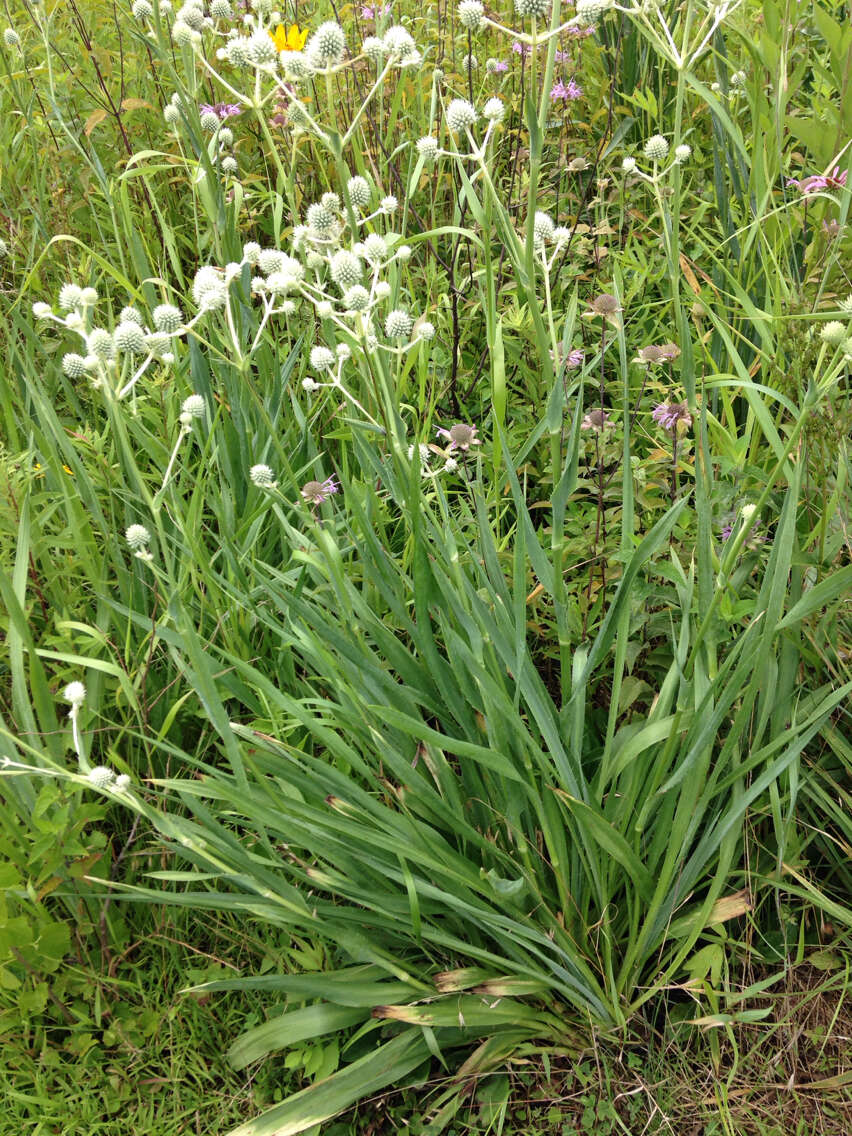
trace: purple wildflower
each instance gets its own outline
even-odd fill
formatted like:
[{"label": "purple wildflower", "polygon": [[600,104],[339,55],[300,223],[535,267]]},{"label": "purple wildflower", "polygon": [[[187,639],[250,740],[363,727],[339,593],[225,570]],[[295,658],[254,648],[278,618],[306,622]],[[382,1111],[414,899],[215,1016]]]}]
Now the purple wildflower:
[{"label": "purple wildflower", "polygon": [[301,497],[312,504],[317,505],[324,503],[330,496],[337,493],[340,490],[333,477],[329,477],[323,482],[312,480],[305,483],[301,490]]},{"label": "purple wildflower", "polygon": [[565,364],[566,368],[571,369],[581,366],[584,360],[584,354],[582,350],[578,348],[576,348],[569,351],[565,359]]},{"label": "purple wildflower", "polygon": [[582,97],[582,89],[578,86],[572,77],[566,86],[561,80],[554,85],[550,93],[550,97],[553,102],[559,99],[565,101],[578,99]]},{"label": "purple wildflower", "polygon": [[606,410],[598,409],[594,409],[585,414],[581,422],[581,430],[591,430],[598,434],[603,433],[606,429],[614,427],[614,423]]},{"label": "purple wildflower", "polygon": [[508,71],[509,65],[507,61],[503,60],[495,60],[493,66],[493,71],[496,73],[500,73]]},{"label": "purple wildflower", "polygon": [[471,445],[482,445],[481,439],[476,438],[477,426],[460,423],[453,426],[448,430],[444,428],[437,428],[437,434],[448,440],[447,450],[451,451],[457,449],[467,452]]},{"label": "purple wildflower", "polygon": [[732,523],[728,521],[722,528],[720,534],[722,541],[727,541],[730,537],[732,533]]},{"label": "purple wildflower", "polygon": [[217,115],[220,120],[226,120],[227,118],[241,115],[242,109],[239,105],[221,102],[214,104],[201,104],[199,109],[201,113],[212,113]]},{"label": "purple wildflower", "polygon": [[384,4],[386,5],[376,6],[362,5],[360,11],[361,18],[365,20],[372,20],[389,15],[391,11],[391,4]]},{"label": "purple wildflower", "polygon": [[653,419],[666,430],[674,434],[678,429],[680,422],[686,423],[684,428],[688,429],[692,424],[692,418],[686,403],[672,403],[667,402],[656,405],[652,412]]},{"label": "purple wildflower", "polygon": [[804,197],[820,190],[827,190],[845,188],[847,181],[847,170],[840,171],[840,166],[835,166],[833,172],[820,175],[813,175],[803,179],[788,179],[786,185],[790,187],[799,189]]},{"label": "purple wildflower", "polygon": [[532,48],[526,45],[522,45],[519,41],[513,41],[511,48],[512,52],[520,55],[524,58],[528,58],[532,53]]}]

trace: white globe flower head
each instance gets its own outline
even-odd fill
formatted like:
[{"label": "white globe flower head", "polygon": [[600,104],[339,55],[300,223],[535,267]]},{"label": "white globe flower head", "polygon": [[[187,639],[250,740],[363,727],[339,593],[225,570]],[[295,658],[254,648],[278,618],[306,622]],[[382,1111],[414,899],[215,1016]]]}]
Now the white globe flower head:
[{"label": "white globe flower head", "polygon": [[348,179],[347,187],[347,191],[350,203],[355,208],[364,208],[369,205],[371,198],[371,191],[369,183],[363,176],[356,175]]},{"label": "white globe flower head", "polygon": [[259,28],[249,37],[246,46],[246,50],[248,57],[248,62],[255,67],[260,69],[269,67],[277,63],[278,53],[274,42],[265,29]]},{"label": "white globe flower head", "polygon": [[126,542],[132,551],[137,552],[145,550],[151,542],[151,536],[149,531],[143,524],[133,524],[128,527],[125,532],[125,538]]},{"label": "white globe flower head", "polygon": [[303,379],[301,384],[306,393],[314,393],[321,389],[321,384],[317,383],[315,380],[308,376]]},{"label": "white globe flower head", "polygon": [[59,306],[64,311],[69,312],[79,307],[83,306],[83,297],[82,290],[78,285],[69,283],[62,286],[59,295]]},{"label": "white globe flower head", "polygon": [[81,313],[75,310],[69,313],[63,321],[67,328],[77,331],[82,331],[85,325],[85,321]]},{"label": "white globe flower head", "polygon": [[379,281],[374,288],[374,293],[377,299],[382,300],[386,299],[391,296],[392,290],[391,285],[386,281]]},{"label": "white globe flower head", "polygon": [[484,25],[485,19],[485,13],[483,4],[478,0],[462,0],[458,7],[458,13],[459,21],[464,28],[472,32],[478,31]]},{"label": "white globe flower head", "polygon": [[384,42],[381,38],[374,36],[369,36],[364,39],[362,46],[362,52],[369,60],[375,64],[381,64],[384,58],[387,53],[387,49]]},{"label": "white globe flower head", "polygon": [[416,142],[416,148],[418,155],[426,161],[433,161],[437,158],[439,150],[438,140],[432,136],[423,136]]},{"label": "white globe flower head", "polygon": [[281,271],[284,264],[285,254],[277,249],[264,249],[259,251],[255,262],[261,273],[268,275]]},{"label": "white globe flower head", "polygon": [[410,259],[412,255],[412,248],[408,245],[404,244],[399,246],[395,254],[396,259],[404,262]]},{"label": "white globe flower head", "polygon": [[327,347],[323,345],[315,345],[310,352],[310,364],[313,369],[321,372],[329,370],[334,366],[335,360],[335,354]]},{"label": "white globe flower head", "polygon": [[331,318],[334,311],[333,305],[329,300],[318,301],[315,306],[318,318],[325,320]]},{"label": "white globe flower head", "polygon": [[398,210],[399,204],[398,199],[393,195],[388,195],[383,197],[380,203],[380,209],[383,214],[390,215],[394,213]]},{"label": "white globe flower head", "polygon": [[84,306],[88,307],[92,307],[97,304],[99,296],[96,289],[92,287],[84,287],[82,291],[81,301]]},{"label": "white globe flower head", "polygon": [[477,57],[472,54],[466,54],[463,58],[462,63],[462,67],[465,72],[472,72],[478,69],[479,65]]},{"label": "white globe flower head", "polygon": [[373,264],[379,264],[386,260],[388,255],[388,249],[383,237],[375,233],[370,233],[363,242],[363,252],[366,259]]},{"label": "white globe flower head", "polygon": [[550,6],[550,0],[514,0],[515,11],[522,18],[540,19],[541,17],[545,16]]},{"label": "white globe flower head", "polygon": [[827,344],[833,346],[839,346],[847,338],[847,330],[845,325],[839,321],[831,321],[823,325],[819,333],[821,339]]},{"label": "white globe flower head", "polygon": [[623,159],[621,167],[623,172],[626,174],[633,174],[637,169],[637,161],[633,156],[628,156]]},{"label": "white globe flower head", "polygon": [[104,766],[96,766],[89,771],[87,778],[91,785],[98,789],[105,789],[110,787],[115,779],[115,775],[112,770]]},{"label": "white globe flower head", "polygon": [[199,119],[202,130],[208,133],[213,133],[218,129],[220,122],[219,116],[216,112],[211,110],[202,112]]},{"label": "white globe flower head", "polygon": [[416,327],[418,338],[428,341],[434,338],[436,331],[434,324],[426,320],[421,320]]},{"label": "white globe flower head", "polygon": [[259,488],[269,490],[274,489],[277,485],[273,471],[268,465],[260,463],[252,466],[249,472],[249,476],[252,483]]},{"label": "white globe flower head", "polygon": [[235,175],[238,171],[238,162],[232,155],[226,155],[221,159],[220,166],[223,173],[229,176]]},{"label": "white globe flower head", "polygon": [[615,0],[577,0],[576,9],[576,23],[581,26],[589,26],[596,25],[614,5]]},{"label": "white globe flower head", "polygon": [[152,315],[155,330],[171,335],[177,333],[183,325],[183,314],[177,306],[169,304],[161,304],[154,308]]},{"label": "white globe flower head", "polygon": [[297,311],[297,304],[292,300],[284,300],[280,306],[280,311],[286,316],[291,316]]},{"label": "white globe flower head", "polygon": [[352,353],[350,346],[345,343],[340,343],[335,347],[335,352],[338,359],[345,362],[351,357]]},{"label": "white globe flower head", "polygon": [[674,159],[677,164],[684,164],[689,158],[691,154],[691,148],[687,143],[682,143],[675,147],[674,154]]},{"label": "white globe flower head", "polygon": [[163,118],[167,125],[174,126],[180,121],[180,111],[178,107],[170,103],[166,105],[163,111]]},{"label": "white globe flower head", "polygon": [[86,698],[86,689],[84,684],[79,681],[73,681],[66,685],[63,694],[64,700],[69,703],[75,708],[81,706]]},{"label": "white globe flower head", "polygon": [[393,340],[406,339],[410,337],[413,327],[413,321],[411,316],[403,310],[399,309],[395,309],[388,314],[385,323],[385,333],[388,338]]},{"label": "white globe flower head", "polygon": [[116,777],[113,788],[118,792],[126,792],[131,786],[131,777],[127,774],[121,774]]},{"label": "white globe flower head", "polygon": [[341,201],[339,195],[333,192],[326,192],[321,197],[320,202],[323,207],[334,213],[339,213],[341,208]]},{"label": "white globe flower head", "polygon": [[53,315],[53,311],[50,305],[42,301],[33,303],[32,308],[32,312],[35,319],[40,320],[48,318]]},{"label": "white globe flower head", "polygon": [[85,376],[88,370],[85,358],[77,353],[72,352],[64,355],[62,361],[62,368],[65,375],[69,378],[74,380],[79,379]]},{"label": "white globe flower head", "polygon": [[346,48],[345,34],[339,24],[333,21],[327,21],[320,25],[312,35],[307,45],[306,53],[310,61],[322,68],[333,66],[342,60]]},{"label": "white globe flower head", "polygon": [[412,60],[419,57],[419,53],[412,37],[406,29],[396,24],[386,32],[383,38],[384,47],[388,55],[400,61]]},{"label": "white globe flower head", "polygon": [[113,341],[117,352],[129,354],[144,354],[146,350],[145,335],[139,324],[128,320],[120,323],[114,331]]},{"label": "white globe flower head", "polygon": [[543,245],[552,240],[555,229],[555,225],[551,217],[546,213],[542,211],[537,211],[534,216],[533,225],[534,240],[537,245]]},{"label": "white globe flower head", "polygon": [[112,360],[115,356],[115,350],[112,333],[102,328],[95,328],[89,334],[86,341],[87,351],[99,360],[105,362]]},{"label": "white globe flower head", "polygon": [[181,412],[193,419],[199,419],[204,417],[206,409],[206,405],[203,397],[197,394],[192,394],[183,401],[181,408]]},{"label": "white globe flower head", "polygon": [[251,266],[257,265],[259,261],[261,253],[261,246],[256,242],[247,242],[243,247],[243,261]]},{"label": "white globe flower head", "polygon": [[477,112],[472,103],[463,99],[453,99],[449,104],[446,111],[446,119],[449,129],[455,133],[460,133],[472,127],[477,119]]},{"label": "white globe flower head", "polygon": [[228,292],[223,276],[218,270],[211,266],[204,266],[196,272],[192,287],[193,300],[201,311],[211,311],[223,308],[227,304]]},{"label": "white globe flower head", "polygon": [[309,228],[322,237],[328,237],[334,232],[336,225],[336,218],[334,213],[320,202],[309,206],[306,217]]},{"label": "white globe flower head", "polygon": [[368,309],[370,301],[370,296],[368,290],[361,285],[355,285],[347,290],[343,297],[343,304],[346,309],[353,312],[362,312]]},{"label": "white globe flower head", "polygon": [[314,73],[314,67],[311,61],[304,52],[286,52],[280,58],[281,66],[288,80],[296,82],[309,78]]},{"label": "white globe flower head", "polygon": [[172,37],[175,44],[179,47],[187,47],[194,48],[201,38],[200,33],[191,28],[189,25],[182,20],[176,20],[172,26]]},{"label": "white globe flower head", "polygon": [[657,162],[661,162],[665,160],[668,154],[669,148],[669,142],[661,135],[657,134],[648,139],[645,143],[643,148],[645,156],[650,160]]},{"label": "white globe flower head", "polygon": [[140,21],[149,20],[153,18],[153,7],[149,0],[135,0],[131,9],[133,17]]},{"label": "white globe flower head", "polygon": [[11,27],[7,27],[4,31],[3,36],[5,46],[11,50],[20,48],[21,44],[20,36],[15,29]]},{"label": "white globe flower head", "polygon": [[141,328],[143,324],[143,319],[141,314],[137,308],[131,305],[122,308],[119,317],[119,323],[130,322],[136,323]]},{"label": "white globe flower head", "polygon": [[483,108],[482,114],[486,121],[496,124],[502,121],[505,115],[506,109],[505,105],[501,99],[497,97],[492,97],[487,100]]},{"label": "white globe flower head", "polygon": [[343,249],[332,255],[330,266],[330,273],[332,280],[344,290],[360,282],[363,275],[363,267],[361,261],[350,251]]},{"label": "white globe flower head", "polygon": [[210,16],[215,20],[227,20],[231,18],[232,14],[231,6],[229,0],[211,0],[210,9]]}]

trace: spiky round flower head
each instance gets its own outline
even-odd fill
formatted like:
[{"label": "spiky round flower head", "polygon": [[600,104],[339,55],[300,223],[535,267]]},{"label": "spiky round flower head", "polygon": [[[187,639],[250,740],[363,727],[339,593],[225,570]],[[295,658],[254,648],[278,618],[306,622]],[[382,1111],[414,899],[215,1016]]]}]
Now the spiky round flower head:
[{"label": "spiky round flower head", "polygon": [[514,0],[514,5],[516,13],[522,18],[533,18],[538,19],[544,16],[547,12],[550,5],[550,0]]},{"label": "spiky round flower head", "polygon": [[82,290],[81,301],[84,306],[88,307],[92,307],[98,303],[98,294],[96,289],[92,287],[84,287]]},{"label": "spiky round flower head", "polygon": [[458,7],[458,15],[461,26],[472,32],[479,30],[483,25],[485,17],[484,7],[480,0],[462,0]]},{"label": "spiky round flower head", "polygon": [[837,303],[840,310],[848,314],[852,314],[852,294]]},{"label": "spiky round flower head", "polygon": [[204,20],[203,7],[199,0],[186,0],[179,10],[177,14],[176,18],[182,20],[189,26],[195,30],[200,32],[204,26]]},{"label": "spiky round flower head", "polygon": [[252,466],[249,472],[249,476],[252,483],[259,488],[266,489],[271,489],[275,488],[276,484],[273,471],[268,465],[260,463]]},{"label": "spiky round flower head", "polygon": [[7,258],[9,254],[9,249],[6,241],[0,238],[0,260],[3,260]]},{"label": "spiky round flower head", "polygon": [[232,38],[228,39],[223,49],[226,60],[236,67],[243,67],[247,66],[252,62],[249,47],[249,39],[244,36],[235,36]]},{"label": "spiky round flower head", "polygon": [[114,359],[115,351],[113,337],[110,332],[102,328],[95,328],[89,334],[86,341],[89,354],[104,362]]},{"label": "spiky round flower head", "polygon": [[232,155],[225,155],[220,162],[220,167],[223,173],[228,176],[234,176],[238,171],[238,162]]},{"label": "spiky round flower head", "polygon": [[310,250],[307,255],[306,259],[306,263],[309,268],[314,271],[320,271],[324,266],[326,262],[324,256],[319,252],[315,250]]},{"label": "spiky round flower head", "polygon": [[115,778],[113,771],[107,767],[103,766],[95,766],[87,773],[87,779],[93,787],[100,789],[104,789],[111,786]]},{"label": "spiky round flower head", "polygon": [[731,87],[740,89],[745,86],[747,78],[746,72],[743,70],[739,70],[731,74],[729,82]]},{"label": "spiky round flower head", "polygon": [[338,359],[338,360],[345,361],[351,357],[352,351],[350,346],[345,343],[338,343],[335,349],[335,353]]},{"label": "spiky round flower head", "polygon": [[210,9],[210,16],[215,20],[227,20],[231,18],[232,14],[231,6],[228,0],[211,0]]},{"label": "spiky round flower head", "polygon": [[296,82],[309,78],[315,70],[314,65],[304,52],[284,52],[280,57],[280,62],[286,78],[291,81]]},{"label": "spiky round flower head", "polygon": [[381,199],[380,206],[381,212],[386,215],[390,215],[394,213],[398,210],[399,204],[398,199],[393,195],[387,195]]},{"label": "spiky round flower head", "polygon": [[153,8],[149,0],[135,0],[131,10],[134,18],[140,21],[152,19],[153,15]]},{"label": "spiky round flower head", "polygon": [[401,60],[411,59],[418,56],[416,45],[410,33],[401,26],[395,25],[386,32],[383,38],[385,50],[391,56]]},{"label": "spiky round flower head", "polygon": [[577,0],[576,9],[576,21],[578,25],[585,27],[596,25],[613,6],[615,0]]},{"label": "spiky round flower head", "polygon": [[317,383],[315,380],[308,376],[306,376],[301,383],[303,389],[308,393],[313,393],[321,389],[321,384]]},{"label": "spiky round flower head", "polygon": [[115,330],[113,338],[116,350],[121,353],[134,354],[144,354],[146,349],[144,330],[136,323],[128,320],[120,323]]},{"label": "spiky round flower head", "polygon": [[260,250],[254,262],[262,273],[270,275],[281,270],[284,263],[285,255],[279,249],[266,249]]},{"label": "spiky round flower head", "polygon": [[247,242],[243,247],[243,261],[249,265],[254,266],[258,264],[261,254],[261,248],[258,242]]},{"label": "spiky round flower head", "polygon": [[165,106],[163,113],[163,118],[167,125],[176,125],[180,120],[180,109],[175,105],[170,103]]},{"label": "spiky round flower head", "polygon": [[455,133],[463,132],[474,125],[477,118],[477,113],[472,103],[463,99],[453,99],[449,104],[446,110],[446,119],[449,129]]},{"label": "spiky round flower head", "polygon": [[193,419],[199,419],[205,416],[206,405],[203,397],[197,394],[192,394],[185,399],[181,406],[181,413],[187,415]]},{"label": "spiky round flower head", "polygon": [[418,155],[428,162],[434,161],[437,157],[439,149],[438,140],[432,136],[423,136],[416,142],[416,148]]},{"label": "spiky round flower head", "polygon": [[406,261],[410,259],[412,255],[412,248],[408,245],[404,244],[399,246],[395,254],[395,258],[399,261]]},{"label": "spiky round flower head", "polygon": [[637,168],[637,162],[635,158],[631,156],[628,156],[623,159],[621,168],[624,173],[629,175],[635,172]]},{"label": "spiky round flower head", "polygon": [[334,313],[334,307],[330,300],[321,300],[315,304],[315,309],[318,317],[322,320],[330,319]]},{"label": "spiky round flower head", "polygon": [[552,239],[555,230],[555,226],[551,217],[546,213],[541,211],[537,211],[534,216],[533,227],[534,240],[535,244],[542,246]]},{"label": "spiky round flower head", "polygon": [[131,777],[127,774],[120,774],[116,779],[113,788],[118,792],[125,792],[131,787]]},{"label": "spiky round flower head", "polygon": [[63,321],[67,328],[77,331],[82,331],[85,325],[84,319],[81,313],[75,310],[69,313]]},{"label": "spiky round flower head", "polygon": [[33,317],[39,320],[45,319],[53,315],[52,308],[48,304],[42,301],[40,301],[33,303],[32,308]]},{"label": "spiky round flower head", "polygon": [[687,143],[683,143],[674,148],[674,159],[677,164],[683,164],[688,160],[691,154],[691,148]]},{"label": "spiky round flower head", "polygon": [[65,375],[72,379],[79,379],[85,376],[87,372],[86,358],[74,352],[63,355],[62,368]]},{"label": "spiky round flower head", "polygon": [[385,334],[390,339],[406,339],[410,337],[413,327],[413,321],[411,316],[403,310],[399,309],[395,309],[390,312],[387,317],[385,323]]},{"label": "spiky round flower head", "polygon": [[154,326],[156,330],[170,335],[175,333],[183,326],[183,314],[179,308],[170,304],[161,304],[154,308],[152,315]]},{"label": "spiky round flower head", "polygon": [[369,36],[364,39],[362,46],[362,52],[369,60],[375,64],[381,64],[387,51],[384,41],[380,38],[375,36]]},{"label": "spiky round flower head", "polygon": [[171,351],[171,337],[165,333],[159,332],[155,332],[144,335],[144,339],[145,351],[160,360],[173,361],[174,357]]},{"label": "spiky round flower head", "polygon": [[82,305],[83,301],[82,290],[78,285],[69,283],[62,286],[59,295],[59,305],[62,310],[69,312]]},{"label": "spiky round flower head", "polygon": [[487,100],[483,108],[483,117],[489,122],[498,123],[502,121],[505,115],[506,110],[505,105],[501,99],[497,97],[492,97]]},{"label": "spiky round flower head", "polygon": [[75,708],[83,704],[86,697],[86,689],[84,684],[79,681],[73,681],[66,685],[63,694],[64,700],[69,703]]},{"label": "spiky round flower head", "polygon": [[341,208],[341,201],[339,195],[333,192],[327,192],[322,195],[320,202],[321,205],[328,210],[335,213],[339,213]]},{"label": "spiky round flower head", "polygon": [[370,263],[375,264],[381,263],[388,257],[388,251],[387,246],[383,237],[376,233],[370,233],[363,242],[363,252],[365,257]]},{"label": "spiky round flower head", "polygon": [[277,62],[278,54],[275,43],[266,30],[259,27],[248,39],[246,49],[249,63],[258,68],[267,67]]},{"label": "spiky round flower head", "polygon": [[140,551],[146,548],[150,544],[151,538],[150,532],[144,525],[138,524],[133,524],[128,527],[125,532],[125,539],[132,552]]},{"label": "spiky round flower head", "polygon": [[182,20],[176,20],[172,27],[172,37],[175,44],[180,47],[193,47],[200,38],[200,34]]},{"label": "spiky round flower head", "polygon": [[436,331],[434,324],[426,320],[422,320],[417,323],[416,328],[417,337],[423,340],[428,341],[434,338]]},{"label": "spiky round flower head", "polygon": [[330,273],[332,280],[344,290],[358,283],[363,275],[363,267],[358,257],[346,249],[341,249],[332,256],[330,263]]},{"label": "spiky round flower head", "polygon": [[355,285],[346,291],[343,297],[343,305],[347,310],[355,312],[361,312],[366,311],[369,306],[370,298],[369,293],[366,288],[361,285]]},{"label": "spiky round flower head", "polygon": [[820,333],[820,338],[826,343],[832,346],[839,346],[846,338],[847,334],[847,330],[845,325],[839,321],[831,321],[822,326]]},{"label": "spiky round flower head", "polygon": [[127,305],[121,309],[119,317],[119,322],[132,322],[141,327],[143,324],[143,319],[141,314],[135,306]]},{"label": "spiky round flower head", "polygon": [[324,345],[315,345],[310,352],[310,363],[313,369],[319,371],[325,371],[330,369],[334,366],[335,360],[334,352]]},{"label": "spiky round flower head", "polygon": [[377,299],[382,300],[389,298],[392,292],[392,286],[386,281],[378,281],[374,287],[374,293]]},{"label": "spiky round flower head", "polygon": [[309,59],[321,67],[328,67],[340,62],[343,56],[346,44],[343,30],[338,23],[330,20],[321,24],[312,35],[307,45],[306,52]]},{"label": "spiky round flower head", "polygon": [[12,27],[8,27],[4,30],[3,37],[5,45],[9,50],[20,48],[21,42],[20,37],[16,30]]},{"label": "spiky round flower head", "polygon": [[333,212],[321,203],[315,203],[308,207],[306,218],[309,228],[321,236],[325,237],[331,234],[335,229],[336,219]]},{"label": "spiky round flower head", "polygon": [[646,157],[655,162],[661,162],[665,160],[668,154],[669,148],[669,142],[661,135],[657,134],[648,139],[644,144],[643,150]]},{"label": "spiky round flower head", "polygon": [[296,312],[297,308],[296,302],[292,300],[284,300],[280,306],[280,311],[286,316],[291,316]]},{"label": "spiky round flower head", "polygon": [[369,205],[371,198],[371,191],[369,183],[363,176],[356,175],[348,179],[347,186],[347,192],[351,205],[355,208],[364,208]]},{"label": "spiky round flower head", "polygon": [[197,271],[194,279],[192,289],[193,299],[200,310],[210,311],[223,308],[227,302],[228,291],[222,275],[213,266],[204,266]]},{"label": "spiky round flower head", "polygon": [[214,111],[207,110],[200,113],[200,124],[203,130],[209,133],[215,132],[219,126],[220,122],[218,114]]},{"label": "spiky round flower head", "polygon": [[477,57],[472,54],[466,54],[462,60],[462,68],[465,73],[473,72],[478,69],[479,65]]}]

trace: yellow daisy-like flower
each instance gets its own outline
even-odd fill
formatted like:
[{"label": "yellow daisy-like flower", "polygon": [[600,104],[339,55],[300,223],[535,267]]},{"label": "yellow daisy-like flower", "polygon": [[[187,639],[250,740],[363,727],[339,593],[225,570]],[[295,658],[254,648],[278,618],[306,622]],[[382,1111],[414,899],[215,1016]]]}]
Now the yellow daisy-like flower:
[{"label": "yellow daisy-like flower", "polygon": [[287,30],[283,24],[279,24],[276,30],[268,33],[272,39],[278,52],[291,51],[295,52],[303,50],[308,34],[308,29],[300,30],[298,25],[294,23]]}]

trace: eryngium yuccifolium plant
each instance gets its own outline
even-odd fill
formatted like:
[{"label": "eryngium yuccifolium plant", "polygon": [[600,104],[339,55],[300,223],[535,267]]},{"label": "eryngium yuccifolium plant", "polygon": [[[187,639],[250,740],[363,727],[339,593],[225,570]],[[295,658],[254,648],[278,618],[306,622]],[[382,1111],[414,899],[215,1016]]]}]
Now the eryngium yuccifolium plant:
[{"label": "eryngium yuccifolium plant", "polygon": [[319,26],[307,42],[306,53],[308,60],[319,69],[324,69],[339,63],[342,59],[345,51],[346,44],[344,32],[340,25],[333,21],[327,21]]},{"label": "eryngium yuccifolium plant", "polygon": [[356,208],[365,208],[369,205],[371,198],[371,190],[368,181],[362,175],[355,175],[348,180],[347,185],[347,191],[351,205]]},{"label": "eryngium yuccifolium plant", "polygon": [[477,31],[483,26],[485,19],[485,13],[483,4],[478,0],[462,0],[458,7],[458,13],[459,21],[464,28],[471,31]]},{"label": "eryngium yuccifolium plant", "polygon": [[406,339],[410,337],[413,326],[413,321],[411,316],[407,312],[397,309],[392,311],[387,315],[385,323],[385,333],[389,339]]},{"label": "eryngium yuccifolium plant", "polygon": [[669,147],[668,141],[661,135],[658,134],[648,138],[644,144],[643,151],[646,157],[651,160],[658,163],[664,161],[668,155]]},{"label": "eryngium yuccifolium plant", "polygon": [[458,97],[450,102],[446,110],[446,119],[449,129],[455,133],[463,132],[471,127],[476,123],[477,117],[476,109],[470,101]]},{"label": "eryngium yuccifolium plant", "polygon": [[506,110],[506,105],[501,99],[495,96],[488,99],[484,105],[482,112],[483,116],[488,122],[497,123],[501,122],[505,116]]},{"label": "eryngium yuccifolium plant", "polygon": [[437,138],[427,135],[418,139],[416,143],[416,149],[418,154],[426,161],[434,161],[438,155],[439,149],[439,144]]},{"label": "eryngium yuccifolium plant", "polygon": [[615,0],[577,0],[575,22],[581,26],[591,26],[597,24],[607,12],[613,8]]},{"label": "eryngium yuccifolium plant", "polygon": [[550,7],[550,0],[514,0],[514,5],[516,13],[522,18],[539,19],[546,15]]}]

